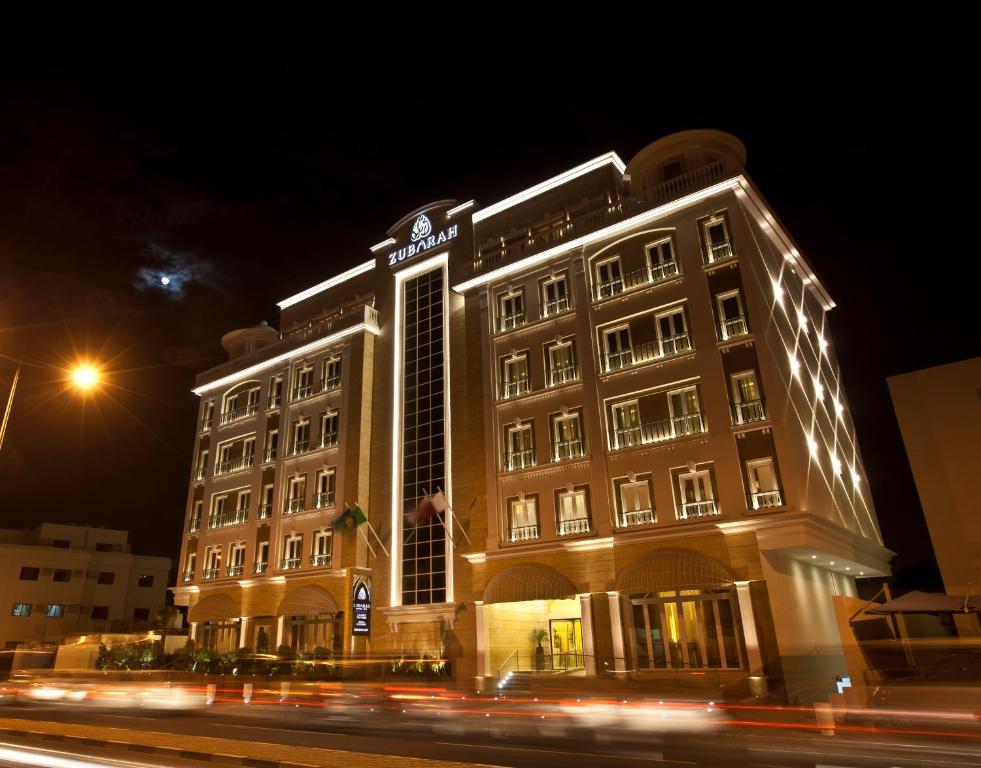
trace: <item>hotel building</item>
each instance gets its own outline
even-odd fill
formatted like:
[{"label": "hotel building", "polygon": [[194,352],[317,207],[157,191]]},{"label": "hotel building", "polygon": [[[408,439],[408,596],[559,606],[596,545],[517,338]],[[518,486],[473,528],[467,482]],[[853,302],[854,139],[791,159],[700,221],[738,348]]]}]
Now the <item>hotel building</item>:
[{"label": "hotel building", "polygon": [[[194,391],[202,399],[191,473],[177,603],[187,605],[194,637],[211,647],[332,648],[336,653],[448,658],[457,681],[491,681],[516,668],[583,675],[616,674],[656,680],[685,671],[715,670],[714,680],[766,676],[773,685],[816,674],[832,688],[835,674],[846,673],[833,611],[834,595],[854,595],[854,578],[886,574],[892,553],[883,547],[826,319],[834,302],[745,171],[745,149],[735,137],[716,131],[687,131],[655,141],[626,164],[612,151],[491,205],[441,199],[400,217],[360,265],[280,302],[279,332],[265,325],[231,332],[222,339],[230,361],[199,375]],[[352,595],[363,586],[371,592],[370,635],[352,619]],[[414,524],[406,514],[428,494],[440,494],[449,507]],[[361,507],[371,525],[334,527],[346,505]]]}]

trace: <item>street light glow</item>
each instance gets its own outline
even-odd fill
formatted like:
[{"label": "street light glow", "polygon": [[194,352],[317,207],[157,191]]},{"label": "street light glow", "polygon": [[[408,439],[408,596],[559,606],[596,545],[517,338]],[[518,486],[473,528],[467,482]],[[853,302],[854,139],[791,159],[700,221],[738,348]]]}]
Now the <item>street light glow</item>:
[{"label": "street light glow", "polygon": [[90,390],[97,385],[99,378],[99,372],[95,367],[87,363],[83,363],[76,366],[71,372],[71,381],[76,388],[85,391]]}]

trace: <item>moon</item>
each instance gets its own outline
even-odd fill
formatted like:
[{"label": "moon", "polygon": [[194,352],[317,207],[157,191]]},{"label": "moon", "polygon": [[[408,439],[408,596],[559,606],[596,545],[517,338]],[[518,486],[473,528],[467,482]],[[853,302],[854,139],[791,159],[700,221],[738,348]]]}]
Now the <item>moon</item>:
[{"label": "moon", "polygon": [[164,286],[168,286],[170,283],[170,278],[166,276],[162,276],[160,279],[161,284]]}]

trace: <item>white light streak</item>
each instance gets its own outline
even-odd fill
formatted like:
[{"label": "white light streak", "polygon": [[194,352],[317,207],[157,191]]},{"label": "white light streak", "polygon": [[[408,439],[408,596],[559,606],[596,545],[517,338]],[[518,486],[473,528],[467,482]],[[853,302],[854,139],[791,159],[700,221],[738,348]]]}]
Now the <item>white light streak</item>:
[{"label": "white light streak", "polygon": [[370,260],[339,274],[321,283],[311,287],[293,296],[283,300],[278,303],[279,309],[285,309],[293,305],[366,272],[374,268],[375,264],[374,260]]}]

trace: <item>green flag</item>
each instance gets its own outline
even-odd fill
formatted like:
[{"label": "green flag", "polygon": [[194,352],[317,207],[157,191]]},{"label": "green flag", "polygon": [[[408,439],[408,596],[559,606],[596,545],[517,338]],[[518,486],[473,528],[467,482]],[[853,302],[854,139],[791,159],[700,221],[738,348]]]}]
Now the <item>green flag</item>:
[{"label": "green flag", "polygon": [[367,522],[367,519],[359,505],[356,504],[353,508],[347,507],[343,513],[336,520],[333,527],[336,529],[346,528],[355,529],[362,524]]},{"label": "green flag", "polygon": [[356,527],[368,521],[360,506],[356,504],[353,508],[349,509],[348,514],[354,521],[355,528]]}]

